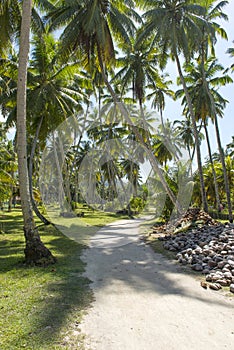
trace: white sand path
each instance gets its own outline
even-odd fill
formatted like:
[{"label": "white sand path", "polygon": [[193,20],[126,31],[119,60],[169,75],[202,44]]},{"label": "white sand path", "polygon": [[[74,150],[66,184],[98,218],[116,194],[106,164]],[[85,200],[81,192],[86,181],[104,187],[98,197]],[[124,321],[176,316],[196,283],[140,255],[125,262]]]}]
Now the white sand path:
[{"label": "white sand path", "polygon": [[234,298],[228,296],[223,293],[203,289],[194,275],[186,274],[175,261],[169,261],[160,254],[155,254],[150,247],[144,244],[139,235],[139,225],[142,220],[122,220],[106,226],[102,229],[91,239],[90,248],[84,252],[83,259],[87,264],[86,276],[93,281],[92,286],[95,298],[93,306],[85,317],[81,325],[81,331],[86,334],[86,348],[94,350],[222,350],[234,350]]}]

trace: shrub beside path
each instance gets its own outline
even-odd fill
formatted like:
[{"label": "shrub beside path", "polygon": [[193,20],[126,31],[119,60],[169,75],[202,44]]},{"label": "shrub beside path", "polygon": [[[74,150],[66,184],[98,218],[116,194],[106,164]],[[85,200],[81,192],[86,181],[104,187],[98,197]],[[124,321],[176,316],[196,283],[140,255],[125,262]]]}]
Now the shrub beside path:
[{"label": "shrub beside path", "polygon": [[91,239],[90,248],[85,251],[82,258],[87,263],[86,276],[93,281],[91,286],[94,292],[95,300],[92,307],[84,318],[81,327],[81,331],[86,334],[86,349],[99,350],[191,350],[208,350],[233,349],[234,343],[234,298],[223,293],[202,289],[196,275],[185,272],[177,262],[169,260],[162,255],[156,253],[140,239],[139,226],[142,220],[121,220],[108,225],[103,228]]}]

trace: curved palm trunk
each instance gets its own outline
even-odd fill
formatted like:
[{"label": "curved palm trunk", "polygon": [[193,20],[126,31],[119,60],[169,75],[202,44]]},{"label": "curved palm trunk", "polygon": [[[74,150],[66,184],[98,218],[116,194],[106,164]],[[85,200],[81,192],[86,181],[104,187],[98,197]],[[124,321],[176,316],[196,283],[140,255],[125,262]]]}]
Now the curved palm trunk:
[{"label": "curved palm trunk", "polygon": [[224,154],[220,136],[219,131],[218,121],[214,99],[209,89],[206,78],[204,67],[205,57],[204,46],[203,44],[201,48],[202,66],[203,82],[204,82],[207,93],[209,95],[211,103],[211,106],[214,118],[216,136],[220,157],[221,163],[222,165],[224,182],[226,195],[227,199],[228,208],[228,212],[229,222],[233,222],[232,206],[231,199],[230,188],[227,173]]},{"label": "curved palm trunk", "polygon": [[232,224],[233,220],[233,217],[231,199],[230,188],[228,179],[226,167],[225,160],[224,152],[222,147],[220,135],[219,130],[218,121],[216,113],[215,112],[214,117],[215,126],[217,142],[219,150],[223,173],[225,188],[226,195],[228,207],[229,220]]},{"label": "curved palm trunk", "polygon": [[24,225],[24,233],[26,242],[25,253],[26,264],[35,264],[46,265],[55,262],[55,259],[50,252],[41,241],[34,220],[31,206],[29,190],[28,170],[27,165],[27,154],[26,131],[26,96],[27,74],[27,68],[29,49],[29,41],[31,17],[32,0],[23,0],[22,15],[21,31],[19,53],[19,63],[17,89],[17,146],[18,160],[19,182],[21,201]]},{"label": "curved palm trunk", "polygon": [[220,204],[219,190],[218,187],[216,171],[215,172],[214,164],[213,160],[212,155],[210,144],[209,136],[206,124],[206,122],[204,122],[204,127],[206,138],[208,150],[209,158],[211,166],[212,172],[213,177],[214,181],[215,194],[216,200],[217,211],[219,212],[221,207]]},{"label": "curved palm trunk", "polygon": [[209,89],[206,78],[204,67],[204,63],[205,59],[204,54],[204,49],[202,45],[202,48],[201,55],[202,59],[203,81],[205,85],[206,90],[211,102],[211,106],[212,112],[214,119],[217,142],[222,166],[224,180],[226,196],[227,200],[229,217],[229,222],[233,222],[232,206],[231,202],[231,198],[230,189],[227,173],[225,162],[224,152],[222,147],[221,140],[219,132],[218,121],[217,117],[215,104],[214,99]]},{"label": "curved palm trunk", "polygon": [[202,204],[204,211],[208,212],[208,207],[205,188],[204,181],[202,165],[200,147],[199,142],[199,138],[197,128],[196,121],[190,96],[188,90],[187,86],[185,82],[180,63],[179,58],[177,53],[175,53],[175,57],[178,71],[183,88],[188,106],[190,115],[191,117],[194,135],[197,158],[198,167],[200,183],[200,187],[202,200]]},{"label": "curved palm trunk", "polygon": [[38,140],[39,134],[44,117],[42,116],[38,125],[37,128],[35,136],[33,140],[30,156],[29,163],[29,171],[28,169],[29,175],[29,187],[30,197],[32,205],[33,210],[39,219],[46,225],[52,224],[51,223],[51,222],[47,220],[45,216],[42,214],[38,208],[34,198],[33,191],[32,175],[33,171],[33,160],[35,155],[36,145]]},{"label": "curved palm trunk", "polygon": [[102,59],[99,47],[98,49],[98,57],[103,79],[113,99],[114,103],[115,103],[119,106],[120,110],[128,124],[132,126],[132,129],[142,146],[145,150],[151,162],[153,168],[156,172],[157,173],[164,188],[172,202],[180,215],[183,211],[182,208],[180,204],[177,200],[175,196],[169,187],[157,162],[150,149],[150,144],[147,145],[144,141],[142,136],[139,132],[138,130],[133,124],[124,105],[121,101],[119,101],[107,78]]}]

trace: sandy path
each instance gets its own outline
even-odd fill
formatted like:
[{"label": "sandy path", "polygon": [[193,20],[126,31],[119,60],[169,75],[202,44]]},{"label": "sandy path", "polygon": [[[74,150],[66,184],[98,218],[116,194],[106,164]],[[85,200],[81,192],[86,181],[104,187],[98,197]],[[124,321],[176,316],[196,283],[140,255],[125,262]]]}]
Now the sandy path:
[{"label": "sandy path", "polygon": [[87,336],[86,345],[87,349],[98,350],[187,350],[207,350],[234,349],[234,298],[227,297],[221,293],[201,288],[199,282],[192,276],[181,272],[181,268],[177,263],[169,261],[160,254],[156,254],[139,239],[138,229],[140,220],[121,221],[107,226],[96,234],[90,244],[91,248],[86,250],[82,259],[87,262],[86,276],[93,281],[92,286],[96,299],[81,325],[81,329]]}]

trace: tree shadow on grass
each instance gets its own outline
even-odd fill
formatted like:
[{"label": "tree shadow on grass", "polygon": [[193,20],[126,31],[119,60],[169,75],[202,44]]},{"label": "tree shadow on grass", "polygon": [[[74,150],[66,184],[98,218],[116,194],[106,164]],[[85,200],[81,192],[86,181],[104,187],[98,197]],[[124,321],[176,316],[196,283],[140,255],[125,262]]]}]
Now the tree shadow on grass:
[{"label": "tree shadow on grass", "polygon": [[[24,247],[24,239],[20,240],[14,239],[14,234],[8,234],[7,240],[3,240],[3,246],[1,251],[0,268],[0,272],[5,282],[0,289],[0,307],[2,307],[2,313],[1,317],[7,319],[4,325],[2,335],[1,349],[55,349],[63,348],[82,349],[82,336],[79,332],[79,325],[82,315],[89,306],[92,299],[92,293],[89,287],[89,280],[82,276],[86,265],[80,260],[80,256],[85,247],[69,239],[53,227],[45,227],[40,229],[40,234],[43,241],[58,259],[58,263],[44,268],[34,267],[28,267],[23,264],[23,260],[22,251]],[[8,241],[12,239],[11,245]]]},{"label": "tree shadow on grass", "polygon": [[[147,301],[147,293],[155,293],[158,297],[179,296],[188,303],[192,300],[217,306],[229,307],[225,302],[208,298],[198,290],[187,289],[183,284],[183,274],[187,273],[181,267],[158,254],[153,254],[151,250],[140,241],[135,241],[119,247],[101,249],[95,248],[84,250],[84,246],[69,239],[53,227],[44,227],[39,230],[43,241],[51,249],[58,260],[56,265],[43,268],[33,267],[29,268],[18,264],[14,265],[14,274],[11,279],[15,284],[20,283],[19,291],[15,290],[17,300],[12,304],[12,296],[9,288],[9,295],[7,299],[8,307],[12,307],[10,318],[13,323],[14,333],[9,335],[8,325],[4,331],[6,335],[6,346],[1,346],[2,349],[39,349],[43,350],[50,349],[82,349],[82,336],[78,330],[82,315],[89,306],[93,298],[89,285],[89,279],[94,281],[94,290],[105,294],[105,288],[111,285],[114,281],[120,284],[124,283],[131,289],[143,294]],[[17,249],[17,259],[20,249],[23,249],[23,239],[14,242],[12,247],[5,245],[9,276],[16,260],[8,261],[13,252],[12,248]],[[85,269],[85,263],[80,259],[83,252],[83,259],[88,261],[87,272],[87,278],[81,275]],[[118,229],[111,229],[111,235],[118,238],[119,233]],[[121,289],[116,289],[116,293],[121,293]],[[22,326],[22,317],[25,321]],[[72,228],[76,230],[77,226]]]}]

